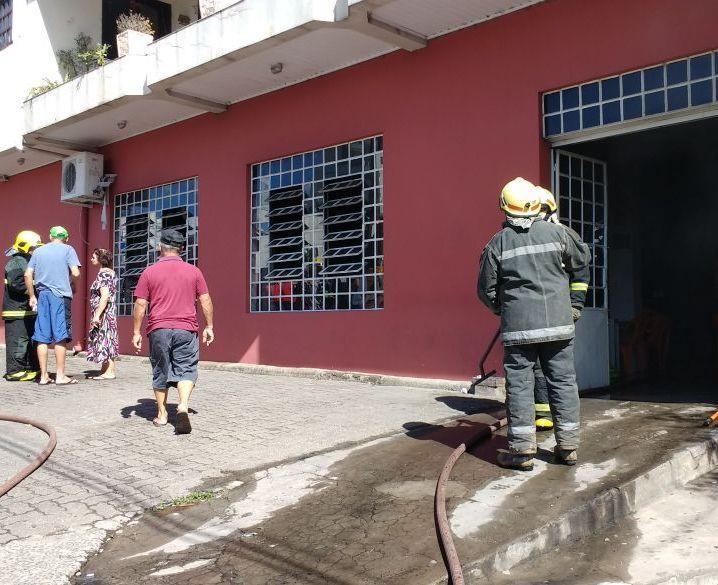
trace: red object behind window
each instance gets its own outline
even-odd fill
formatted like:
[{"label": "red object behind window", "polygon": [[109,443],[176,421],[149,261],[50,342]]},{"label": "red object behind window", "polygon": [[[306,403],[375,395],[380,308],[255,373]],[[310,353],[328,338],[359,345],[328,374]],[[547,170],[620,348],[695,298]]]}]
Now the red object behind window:
[{"label": "red object behind window", "polygon": [[270,284],[269,288],[270,296],[274,298],[278,297],[280,301],[291,301],[292,297],[293,287],[293,283],[288,281],[282,282],[277,282]]}]

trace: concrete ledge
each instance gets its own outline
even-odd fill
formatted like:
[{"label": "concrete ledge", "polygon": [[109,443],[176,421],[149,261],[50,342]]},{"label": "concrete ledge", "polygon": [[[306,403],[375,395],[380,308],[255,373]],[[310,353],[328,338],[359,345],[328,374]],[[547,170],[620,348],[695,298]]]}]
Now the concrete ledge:
[{"label": "concrete ledge", "polygon": [[[632,479],[598,494],[586,503],[568,512],[544,525],[501,546],[483,557],[463,564],[465,575],[470,576],[471,582],[477,582],[481,579],[490,579],[492,575],[508,570],[525,560],[549,552],[557,547],[583,538],[610,527],[618,520],[633,513],[654,500],[669,493],[708,472],[718,465],[718,435],[706,441],[689,446],[675,453],[667,460],[648,471]],[[445,580],[433,582],[437,585]]]},{"label": "concrete ledge", "polygon": [[[309,368],[287,367],[226,362],[200,361],[199,366],[201,370],[235,372],[256,375],[295,377],[322,380],[331,380],[355,382],[376,385],[413,387],[418,388],[464,392],[471,382],[469,381],[408,377],[371,373]],[[476,387],[476,398],[504,401],[505,397],[504,377],[494,377]],[[117,361],[132,361],[149,364],[148,357],[128,355],[121,355]],[[85,352],[80,352],[80,357],[85,357]],[[5,344],[0,344],[0,348],[5,348]]]},{"label": "concrete ledge", "polygon": [[[199,366],[201,370],[216,371],[224,371],[248,374],[305,378],[321,380],[335,380],[387,386],[402,386],[438,390],[446,390],[460,392],[464,391],[469,385],[469,381],[408,377],[371,373],[310,368],[288,367],[247,364],[231,362],[200,361]],[[484,384],[478,386],[476,397],[503,401],[505,397],[503,378],[493,377]],[[149,359],[145,357],[126,355],[122,355],[119,361],[136,361],[149,364]]]},{"label": "concrete ledge", "polygon": [[103,66],[66,82],[51,90],[27,100],[24,104],[25,124],[24,135],[32,135],[35,131],[45,130],[70,118],[76,117],[80,119],[90,116],[93,111],[118,105],[132,98],[146,94],[146,82],[147,56],[129,55],[110,62]]}]

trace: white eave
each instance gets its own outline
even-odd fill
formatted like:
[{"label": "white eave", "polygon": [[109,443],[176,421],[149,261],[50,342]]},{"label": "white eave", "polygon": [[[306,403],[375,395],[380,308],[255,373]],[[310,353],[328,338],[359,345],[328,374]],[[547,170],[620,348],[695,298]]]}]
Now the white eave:
[{"label": "white eave", "polygon": [[[537,3],[543,0],[348,0],[243,0],[219,12],[196,22],[150,44],[145,55],[132,55],[117,59],[100,68],[27,101],[25,105],[24,150],[0,152],[0,174],[13,174],[56,160],[73,151],[90,150],[207,112],[221,113],[231,104],[399,50],[420,50],[433,38]],[[33,162],[21,168],[17,164],[18,152]],[[282,72],[273,74],[269,67],[276,63],[282,63]]]}]

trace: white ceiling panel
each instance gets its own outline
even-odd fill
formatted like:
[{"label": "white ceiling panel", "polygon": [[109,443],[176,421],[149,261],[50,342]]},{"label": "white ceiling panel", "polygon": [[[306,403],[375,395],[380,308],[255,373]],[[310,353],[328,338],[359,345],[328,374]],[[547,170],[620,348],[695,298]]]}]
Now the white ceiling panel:
[{"label": "white ceiling panel", "polygon": [[[105,110],[90,117],[69,123],[60,128],[56,128],[42,133],[44,137],[62,140],[89,146],[99,146],[114,142],[204,113],[203,111],[169,102],[144,97],[130,101],[110,110]],[[126,126],[122,128],[117,127],[120,122],[126,122]]]},{"label": "white ceiling panel", "polygon": [[[14,175],[32,170],[54,162],[60,160],[61,156],[40,151],[28,149],[20,150],[12,148],[0,153],[0,175]],[[2,195],[3,183],[0,183],[0,195]],[[13,180],[11,176],[10,181]]]},{"label": "white ceiling panel", "polygon": [[[221,102],[232,103],[275,90],[394,51],[396,47],[353,31],[326,28],[317,30],[267,50],[174,86],[175,90]],[[283,64],[283,71],[277,75],[270,72],[270,65],[279,62]]]}]

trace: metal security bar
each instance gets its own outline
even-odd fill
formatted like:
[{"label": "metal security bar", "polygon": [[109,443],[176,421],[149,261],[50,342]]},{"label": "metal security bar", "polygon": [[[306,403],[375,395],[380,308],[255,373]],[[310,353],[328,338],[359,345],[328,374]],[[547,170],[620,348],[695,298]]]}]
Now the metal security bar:
[{"label": "metal security bar", "polygon": [[134,301],[133,294],[139,277],[145,268],[157,260],[157,247],[161,230],[169,228],[177,230],[185,236],[186,244],[183,257],[187,262],[196,265],[198,260],[198,180],[196,177],[117,195],[115,201],[114,256],[118,281],[117,304],[118,316],[131,316]]},{"label": "metal security bar", "polygon": [[602,161],[559,150],[553,150],[554,189],[558,199],[560,221],[576,231],[591,249],[591,280],[586,300],[586,307],[597,308],[608,308],[607,283],[607,252],[606,229],[607,217],[606,164]]},{"label": "metal security bar", "polygon": [[549,92],[543,95],[543,133],[547,138],[681,111],[704,107],[718,101],[718,52],[710,52],[670,62]]},{"label": "metal security bar", "polygon": [[256,164],[252,168],[251,252],[250,273],[250,310],[254,312],[367,310],[383,308],[383,141],[381,135]]}]

